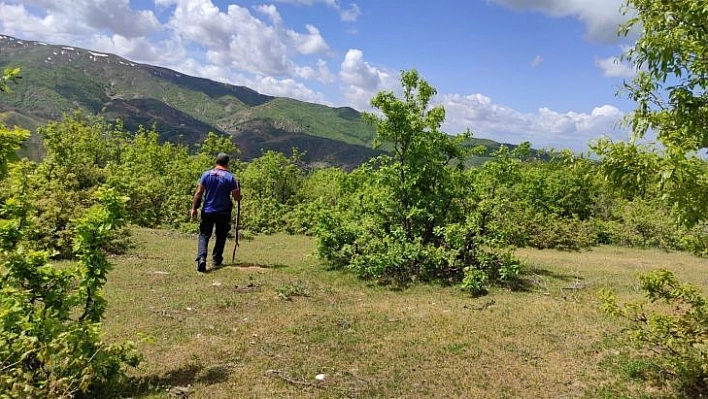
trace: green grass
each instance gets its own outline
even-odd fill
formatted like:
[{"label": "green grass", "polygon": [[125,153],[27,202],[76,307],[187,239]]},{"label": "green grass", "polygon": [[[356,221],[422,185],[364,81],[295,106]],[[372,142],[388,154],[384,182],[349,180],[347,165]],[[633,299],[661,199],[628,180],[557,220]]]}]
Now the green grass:
[{"label": "green grass", "polygon": [[[260,236],[240,244],[235,265],[229,265],[231,248],[227,246],[227,266],[199,276],[194,269],[195,236],[141,228],[133,233],[136,247],[125,255],[116,257],[106,290],[109,306],[104,330],[109,340],[150,338],[139,344],[146,361],[133,373],[137,382],[125,392],[134,397],[167,398],[167,388],[190,385],[190,398],[339,397],[425,398],[430,397],[503,398],[531,397],[554,398],[635,396],[641,386],[628,376],[632,371],[615,348],[622,325],[600,313],[596,295],[600,287],[614,288],[622,301],[638,297],[636,274],[660,266],[673,270],[681,279],[706,287],[705,261],[685,254],[606,247],[583,252],[521,250],[517,253],[529,262],[527,289],[518,293],[495,287],[486,297],[472,298],[454,287],[418,285],[399,291],[360,280],[341,271],[327,271],[313,254],[315,246],[312,238],[286,235]],[[616,367],[629,368],[629,372],[617,373]],[[324,373],[322,382],[314,377]]]}]

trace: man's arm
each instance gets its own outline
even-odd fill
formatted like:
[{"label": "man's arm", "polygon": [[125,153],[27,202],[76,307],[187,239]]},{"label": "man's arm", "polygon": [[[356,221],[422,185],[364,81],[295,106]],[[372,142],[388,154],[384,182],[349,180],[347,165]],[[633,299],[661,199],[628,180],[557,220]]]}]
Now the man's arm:
[{"label": "man's arm", "polygon": [[201,202],[202,196],[205,190],[205,188],[203,185],[199,184],[197,189],[194,195],[193,200],[192,207],[190,211],[190,215],[193,221],[194,220],[195,220],[197,216],[197,212]]},{"label": "man's arm", "polygon": [[236,188],[231,191],[232,198],[237,201],[237,202],[241,200],[242,196],[241,191],[240,182],[236,181]]}]

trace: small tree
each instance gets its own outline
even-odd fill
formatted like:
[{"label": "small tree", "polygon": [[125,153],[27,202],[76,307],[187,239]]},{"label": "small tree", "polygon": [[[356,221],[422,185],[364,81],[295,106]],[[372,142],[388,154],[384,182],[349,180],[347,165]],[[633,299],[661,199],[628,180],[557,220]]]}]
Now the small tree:
[{"label": "small tree", "polygon": [[271,233],[282,230],[285,226],[285,216],[299,200],[296,195],[304,179],[303,172],[297,165],[297,151],[289,158],[280,152],[268,151],[261,156],[249,162],[239,174],[240,179],[245,193],[242,205],[243,226],[247,229],[254,232]]},{"label": "small tree", "polygon": [[383,115],[372,113],[364,114],[365,119],[376,127],[375,145],[382,145],[392,147],[393,159],[384,159],[384,166],[381,170],[382,177],[391,188],[398,208],[395,212],[400,220],[400,225],[409,241],[420,238],[424,244],[434,241],[434,227],[447,222],[451,213],[452,199],[458,194],[453,182],[454,169],[452,162],[461,167],[468,152],[462,144],[470,137],[468,132],[453,138],[439,130],[445,118],[445,109],[441,106],[429,107],[430,100],[436,94],[436,90],[420,77],[417,71],[413,70],[401,72],[401,82],[403,89],[403,97],[398,99],[393,92],[379,92],[371,101],[371,105],[379,109]]},{"label": "small tree", "polygon": [[477,203],[470,201],[474,194],[471,175],[464,171],[464,162],[469,150],[463,145],[470,135],[466,132],[454,138],[440,131],[445,115],[443,107],[430,107],[430,101],[437,92],[414,70],[401,72],[402,98],[391,92],[380,92],[370,101],[381,113],[368,113],[363,116],[376,127],[376,144],[390,150],[391,154],[379,157],[355,170],[341,182],[342,198],[337,208],[321,215],[318,231],[319,254],[333,265],[347,267],[366,277],[393,279],[401,284],[414,279],[431,280],[436,279],[454,282],[463,281],[463,286],[476,293],[482,293],[487,282],[515,279],[519,264],[509,253],[487,252],[495,244],[480,233]]},{"label": "small tree", "polygon": [[[603,168],[609,180],[639,192],[642,185],[653,183],[652,176],[658,176],[657,188],[675,209],[679,222],[689,226],[705,221],[708,217],[708,162],[697,153],[708,148],[708,61],[708,32],[705,22],[708,18],[708,8],[702,0],[666,1],[644,0],[626,0],[625,10],[636,14],[619,31],[625,35],[636,28],[641,34],[625,57],[635,65],[639,72],[633,80],[625,85],[630,98],[638,103],[629,120],[635,139],[642,138],[650,131],[656,133],[662,149],[636,146],[634,142],[614,144],[606,141],[601,142],[594,148],[603,158]],[[706,300],[693,288],[681,285],[669,271],[657,271],[641,278],[641,287],[651,301],[666,300],[673,310],[664,315],[659,309],[646,315],[636,303],[621,308],[616,305],[612,295],[606,295],[606,308],[611,314],[630,314],[634,341],[647,350],[637,354],[651,360],[659,369],[652,377],[667,378],[676,384],[682,395],[693,396],[708,389],[707,338]]]},{"label": "small tree", "polygon": [[[124,375],[124,365],[136,366],[140,359],[132,344],[108,344],[102,341],[100,328],[105,306],[102,291],[110,265],[102,248],[113,239],[114,230],[124,224],[124,199],[111,190],[97,190],[98,203],[75,221],[73,249],[79,261],[74,268],[58,268],[48,263],[49,251],[38,249],[32,237],[34,227],[29,217],[35,210],[28,196],[27,162],[12,162],[15,152],[29,135],[27,131],[18,129],[10,130],[0,124],[0,183],[4,189],[0,201],[0,375],[0,396],[7,398],[45,397],[72,398],[81,393],[91,397],[106,397]],[[0,84],[0,90],[6,91],[7,71]]]},{"label": "small tree", "polygon": [[695,286],[683,284],[668,270],[658,269],[640,277],[640,286],[649,301],[618,305],[615,295],[608,291],[603,292],[603,310],[610,315],[626,318],[630,325],[628,331],[631,342],[644,350],[637,355],[647,360],[644,367],[645,375],[658,382],[667,382],[680,393],[682,397],[699,398],[708,390],[708,301]]},{"label": "small tree", "polygon": [[17,160],[16,152],[21,146],[24,141],[28,139],[30,135],[29,131],[15,127],[12,129],[8,129],[4,124],[0,123],[0,180],[4,177],[8,170],[7,167],[10,162]]},{"label": "small tree", "polygon": [[114,229],[122,226],[125,200],[109,190],[98,190],[99,204],[89,209],[86,214],[75,222],[74,251],[79,261],[75,268],[57,268],[48,263],[49,252],[29,249],[24,243],[27,227],[22,225],[21,217],[27,211],[10,206],[15,202],[7,201],[1,209],[3,217],[0,221],[0,366],[3,376],[0,380],[0,391],[11,397],[46,397],[69,398],[81,393],[95,397],[108,395],[122,377],[124,365],[136,366],[140,359],[132,343],[108,344],[102,341],[100,328],[106,304],[101,292],[110,268],[103,248],[113,237]]},{"label": "small tree", "polygon": [[708,162],[697,153],[708,148],[708,64],[708,31],[705,27],[708,11],[703,0],[666,1],[644,0],[626,0],[625,11],[636,15],[620,28],[620,34],[626,35],[636,29],[641,33],[634,46],[625,54],[625,58],[634,64],[638,71],[637,76],[625,85],[626,92],[638,105],[628,120],[635,140],[645,137],[648,132],[655,132],[662,149],[649,146],[638,146],[633,143],[612,143],[603,140],[594,148],[606,160],[603,164],[606,176],[617,184],[635,191],[642,191],[638,186],[656,182],[668,201],[678,211],[679,221],[688,226],[696,224],[708,218]]}]

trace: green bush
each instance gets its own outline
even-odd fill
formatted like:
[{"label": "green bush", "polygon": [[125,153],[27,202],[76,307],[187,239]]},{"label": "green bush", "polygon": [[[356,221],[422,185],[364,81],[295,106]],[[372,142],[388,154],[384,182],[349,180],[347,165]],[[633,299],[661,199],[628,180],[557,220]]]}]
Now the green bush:
[{"label": "green bush", "polygon": [[354,254],[355,250],[354,246],[357,239],[364,231],[360,225],[352,223],[347,219],[338,211],[334,210],[333,212],[325,213],[320,213],[316,232],[317,238],[317,251],[319,256],[330,266],[334,268],[342,268],[347,266],[350,262]]},{"label": "green bush", "polygon": [[708,226],[697,226],[697,227],[681,237],[680,247],[700,257],[708,257]]},{"label": "green bush", "polygon": [[480,246],[475,248],[474,262],[469,266],[464,269],[464,276],[462,282],[462,288],[468,291],[474,295],[480,295],[486,293],[485,283],[492,282],[514,288],[520,279],[523,268],[522,262],[514,256],[511,249],[498,246]]},{"label": "green bush", "polygon": [[326,211],[320,213],[317,231],[319,255],[332,266],[348,268],[360,276],[405,284],[414,280],[458,283],[463,280],[465,267],[472,266],[486,275],[485,283],[498,283],[502,275],[510,278],[515,269],[504,262],[515,262],[512,256],[484,258],[487,254],[481,247],[494,248],[499,243],[491,239],[486,223],[495,208],[497,177],[508,177],[518,162],[510,157],[505,157],[507,149],[502,149],[499,157],[502,161],[492,164],[494,172],[482,176],[489,178],[480,184],[479,173],[464,170],[464,161],[470,151],[464,144],[469,137],[468,133],[452,138],[439,130],[445,111],[440,107],[428,107],[428,102],[436,91],[414,71],[402,71],[403,98],[398,98],[391,92],[380,92],[372,100],[372,105],[380,109],[382,114],[366,114],[365,118],[376,127],[376,142],[391,148],[391,155],[384,155],[370,161],[339,180],[332,191],[337,198],[335,203],[323,201]]},{"label": "green bush", "polygon": [[616,208],[612,219],[595,221],[599,243],[646,248],[651,247],[669,250],[684,250],[689,251],[699,256],[705,256],[708,234],[705,223],[699,223],[691,227],[687,227],[678,223],[677,218],[663,203],[661,199],[636,199],[624,202]]},{"label": "green bush", "polygon": [[576,250],[589,247],[593,245],[597,242],[597,237],[595,232],[593,223],[572,218],[563,218],[553,215],[542,216],[538,215],[531,220],[528,245],[535,248],[546,249]]},{"label": "green bush", "polygon": [[336,168],[321,168],[313,171],[308,175],[304,176],[296,194],[295,205],[284,216],[285,230],[292,234],[316,235],[318,222],[322,215],[331,212],[339,202],[344,200],[344,185],[347,179],[347,175],[343,170]]},{"label": "green bush", "polygon": [[311,236],[316,234],[318,221],[322,212],[326,212],[327,207],[322,199],[317,199],[310,202],[303,202],[291,207],[293,208],[282,217],[285,225],[285,231],[291,234],[302,234]]},{"label": "green bush", "polygon": [[238,176],[242,184],[244,197],[242,205],[243,225],[245,229],[257,233],[272,233],[284,230],[287,225],[285,217],[299,201],[297,197],[298,191],[303,180],[303,174],[296,164],[298,153],[287,159],[283,154],[272,151],[268,151],[258,158],[248,163]]},{"label": "green bush", "polygon": [[653,366],[643,368],[642,376],[658,384],[668,383],[684,397],[698,397],[708,391],[708,302],[696,287],[680,283],[672,273],[664,269],[658,269],[640,277],[640,286],[649,302],[630,303],[622,306],[618,305],[615,295],[608,291],[603,292],[603,310],[610,315],[622,317],[629,322],[628,340],[638,348],[634,355],[639,362]]},{"label": "green bush", "polygon": [[464,276],[461,285],[463,289],[469,292],[474,296],[483,295],[487,293],[487,287],[488,275],[483,271],[471,266],[469,266],[464,269]]},{"label": "green bush", "polygon": [[[99,204],[89,209],[84,216],[74,221],[73,249],[79,262],[72,268],[58,268],[48,264],[49,254],[45,251],[32,250],[26,247],[19,219],[4,219],[0,226],[0,245],[3,249],[0,258],[0,352],[2,375],[0,379],[0,391],[7,397],[37,397],[70,398],[80,394],[92,397],[104,397],[111,394],[123,377],[125,366],[136,366],[141,359],[132,343],[108,344],[101,340],[100,326],[106,304],[101,292],[110,268],[103,247],[113,238],[114,230],[124,223],[124,199],[109,190],[97,190]],[[5,212],[4,218],[15,216]]]},{"label": "green bush", "polygon": [[[284,230],[286,225],[285,215],[289,213],[290,206],[279,203],[275,198],[256,198],[248,197],[245,193],[242,202],[242,224],[246,230],[255,233],[271,234]],[[245,188],[243,192],[248,193]]]}]

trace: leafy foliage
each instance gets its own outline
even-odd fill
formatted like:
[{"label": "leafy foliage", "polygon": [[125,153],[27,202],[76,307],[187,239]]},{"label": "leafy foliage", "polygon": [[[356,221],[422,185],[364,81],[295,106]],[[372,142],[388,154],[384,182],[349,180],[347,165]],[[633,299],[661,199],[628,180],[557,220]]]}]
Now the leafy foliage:
[{"label": "leafy foliage", "polygon": [[[79,261],[74,268],[57,268],[48,263],[50,253],[42,249],[35,240],[37,224],[31,220],[37,209],[32,202],[28,168],[33,165],[26,161],[12,163],[14,152],[22,141],[28,137],[28,132],[16,128],[11,131],[0,125],[0,180],[10,171],[10,178],[1,180],[3,187],[8,188],[0,200],[0,369],[0,391],[3,397],[46,397],[69,398],[81,393],[91,396],[106,396],[124,376],[124,366],[137,366],[141,358],[132,343],[108,344],[101,341],[100,326],[106,304],[101,293],[110,265],[103,250],[115,237],[115,231],[124,224],[124,199],[111,190],[99,189],[95,193],[99,203],[88,209],[84,216],[74,221],[73,250]],[[65,167],[72,157],[90,154],[99,157],[102,153],[93,149],[80,154],[70,151],[63,152],[68,159],[54,158],[50,166]],[[56,140],[48,142],[54,156],[67,148],[61,144],[66,135],[50,135]],[[70,182],[82,182],[80,176],[95,185],[92,166],[98,163],[94,157],[86,175],[74,175]],[[6,70],[2,85],[9,78]],[[81,137],[76,137],[81,147]]]},{"label": "leafy foliage", "polygon": [[184,209],[190,202],[200,171],[209,167],[213,159],[210,155],[214,148],[223,144],[217,136],[208,136],[204,144],[204,151],[191,156],[187,147],[168,143],[160,143],[157,132],[141,129],[123,142],[120,158],[105,167],[107,184],[130,198],[128,206],[128,217],[132,222],[142,226],[152,227],[165,226],[179,227],[186,222]]},{"label": "leafy foliage", "polygon": [[241,181],[244,188],[244,197],[242,204],[243,226],[256,233],[270,233],[284,230],[286,225],[285,218],[297,201],[296,195],[303,179],[302,172],[297,166],[298,154],[293,154],[292,158],[287,158],[281,153],[270,151],[249,163],[240,174]]},{"label": "leafy foliage", "polygon": [[[98,115],[112,122],[120,120],[128,130],[137,131],[140,126],[154,127],[162,140],[192,145],[204,140],[209,131],[237,136],[242,144],[243,158],[249,160],[259,157],[265,149],[286,152],[293,146],[308,150],[306,162],[327,162],[354,167],[374,154],[370,147],[374,131],[361,120],[360,113],[350,108],[335,108],[295,100],[264,95],[247,88],[185,75],[168,69],[140,64],[109,54],[104,57],[94,57],[90,51],[78,48],[70,50],[57,46],[24,40],[19,45],[17,40],[9,37],[0,44],[4,56],[0,63],[0,68],[9,67],[8,60],[22,65],[23,83],[0,100],[0,108],[12,111],[13,120],[29,129],[60,119],[62,115],[80,109],[87,114]],[[283,147],[284,141],[291,144]]]},{"label": "leafy foliage", "polygon": [[21,80],[20,72],[21,72],[20,68],[5,68],[0,78],[0,92],[12,92],[8,84],[9,83],[15,83],[15,85],[20,78]]},{"label": "leafy foliage", "polygon": [[639,347],[638,357],[645,360],[642,375],[657,383],[668,382],[686,397],[697,397],[708,389],[708,307],[706,299],[694,286],[681,284],[672,273],[664,269],[658,269],[640,277],[640,285],[649,303],[655,305],[649,308],[647,303],[632,303],[619,306],[613,292],[603,292],[603,309],[609,314],[625,318],[630,322],[629,339]]},{"label": "leafy foliage", "polygon": [[58,268],[48,263],[49,253],[31,249],[26,246],[21,211],[16,214],[5,207],[0,225],[0,279],[0,355],[3,377],[0,381],[0,390],[8,397],[46,397],[69,398],[81,393],[96,396],[106,396],[123,376],[124,365],[136,366],[140,359],[132,343],[108,344],[101,341],[100,324],[106,304],[101,293],[110,265],[102,248],[112,237],[114,230],[123,223],[124,200],[108,189],[97,192],[100,203],[88,210],[85,216],[75,222],[74,250],[79,260],[74,268]]},{"label": "leafy foliage", "polygon": [[[708,216],[708,162],[697,154],[708,147],[708,133],[705,128],[708,108],[708,65],[705,61],[706,46],[708,35],[704,22],[708,14],[705,2],[693,0],[675,2],[643,0],[626,0],[626,9],[636,15],[619,29],[624,35],[639,27],[641,34],[625,57],[638,68],[637,76],[625,86],[629,96],[638,105],[629,120],[635,140],[646,136],[648,132],[655,133],[661,146],[638,146],[636,142],[622,143],[599,142],[594,150],[603,157],[603,170],[606,177],[630,197],[654,191],[671,206],[677,221],[687,227],[700,226]],[[708,389],[708,323],[706,301],[694,287],[681,285],[671,272],[661,269],[640,278],[641,287],[652,303],[663,301],[674,310],[655,308],[645,311],[643,304],[630,304],[623,308],[617,306],[613,294],[606,293],[605,309],[610,313],[624,316],[630,319],[631,339],[647,350],[636,355],[650,358],[648,375],[655,380],[668,379],[681,396],[698,397]],[[660,224],[642,214],[632,221],[641,236],[655,236]],[[701,232],[680,241],[695,252],[705,254],[705,227]]]},{"label": "leafy foliage", "polygon": [[29,131],[16,127],[10,131],[4,124],[0,124],[0,179],[4,177],[7,172],[8,164],[12,161],[16,160],[16,152],[24,141],[29,137]]},{"label": "leafy foliage", "polygon": [[[471,174],[464,172],[464,162],[469,150],[464,145],[469,133],[452,138],[439,130],[445,115],[444,108],[427,106],[435,91],[415,70],[401,72],[403,95],[400,99],[391,92],[380,92],[370,101],[382,114],[365,114],[366,118],[377,128],[376,143],[391,149],[392,156],[382,156],[363,165],[342,179],[337,191],[341,199],[328,214],[321,214],[317,232],[320,255],[334,267],[347,267],[363,277],[391,280],[403,285],[412,279],[435,280],[458,282],[472,269],[484,273],[492,283],[499,280],[499,270],[509,258],[495,257],[487,262],[487,247],[495,247],[497,243],[488,239],[481,232],[471,189]],[[510,269],[503,274],[510,279],[519,275]]]},{"label": "leafy foliage", "polygon": [[312,235],[316,235],[318,221],[344,200],[344,189],[342,185],[345,179],[345,172],[338,168],[325,168],[315,169],[308,174],[304,173],[296,195],[297,202],[289,213],[285,214],[286,231],[291,233]]},{"label": "leafy foliage", "polygon": [[64,122],[55,122],[39,129],[39,133],[43,137],[46,154],[43,162],[37,164],[29,161],[23,161],[10,176],[8,194],[27,202],[31,209],[26,222],[32,226],[28,234],[37,249],[41,248],[56,252],[62,257],[70,257],[72,253],[73,220],[85,209],[93,203],[94,190],[106,182],[105,166],[117,159],[121,151],[121,143],[123,132],[100,119],[87,117],[79,113],[66,118]]},{"label": "leafy foliage", "polygon": [[[659,2],[648,0],[626,0],[626,10],[636,15],[619,29],[624,35],[641,26],[641,34],[625,57],[638,68],[637,76],[624,86],[628,96],[638,104],[629,120],[635,139],[643,138],[649,132],[655,133],[662,149],[650,146],[640,147],[630,143],[612,143],[600,140],[594,150],[604,158],[606,175],[615,183],[627,183],[626,187],[635,192],[647,184],[656,183],[670,205],[675,208],[680,222],[688,226],[700,223],[708,212],[708,204],[703,193],[708,192],[708,162],[697,154],[699,150],[708,148],[708,134],[705,129],[708,106],[708,64],[704,59],[708,34],[702,23],[708,15],[708,10],[702,1]],[[636,181],[627,181],[630,177]]]}]

